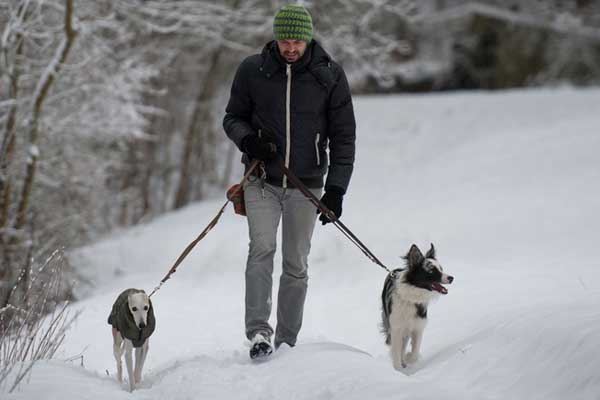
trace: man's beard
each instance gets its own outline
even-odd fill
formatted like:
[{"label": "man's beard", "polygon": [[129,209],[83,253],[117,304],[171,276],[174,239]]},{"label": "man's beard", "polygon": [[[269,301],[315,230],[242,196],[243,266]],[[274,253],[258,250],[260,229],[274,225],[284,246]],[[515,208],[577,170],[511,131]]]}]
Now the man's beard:
[{"label": "man's beard", "polygon": [[300,58],[300,54],[297,52],[285,52],[284,55],[284,59],[285,57],[286,61],[292,62],[296,61]]}]

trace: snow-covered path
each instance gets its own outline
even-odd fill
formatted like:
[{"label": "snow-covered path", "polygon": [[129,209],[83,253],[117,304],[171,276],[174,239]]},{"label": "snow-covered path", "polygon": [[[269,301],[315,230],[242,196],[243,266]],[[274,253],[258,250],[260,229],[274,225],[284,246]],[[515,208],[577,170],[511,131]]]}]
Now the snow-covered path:
[{"label": "snow-covered path", "polygon": [[421,361],[403,373],[394,370],[378,330],[380,291],[385,275],[333,228],[317,226],[310,261],[310,282],[303,329],[297,347],[278,351],[268,363],[250,363],[243,337],[243,282],[247,237],[246,221],[228,210],[215,230],[205,238],[153,300],[157,318],[157,330],[151,341],[144,384],[131,395],[116,383],[107,315],[118,292],[128,287],[153,288],[185,246],[205,227],[224,200],[219,196],[110,237],[75,254],[74,262],[96,286],[75,307],[84,310],[66,340],[62,357],[83,353],[84,368],[58,360],[35,367],[30,382],[8,399],[165,399],[278,399],[286,397],[296,399],[430,399],[440,397],[455,399],[600,399],[600,264],[594,250],[600,237],[600,90],[550,90],[356,98],[358,128],[357,161],[342,220],[386,263],[397,267],[412,242],[422,247],[435,243],[442,266],[457,279],[449,288],[449,294],[431,306]]}]

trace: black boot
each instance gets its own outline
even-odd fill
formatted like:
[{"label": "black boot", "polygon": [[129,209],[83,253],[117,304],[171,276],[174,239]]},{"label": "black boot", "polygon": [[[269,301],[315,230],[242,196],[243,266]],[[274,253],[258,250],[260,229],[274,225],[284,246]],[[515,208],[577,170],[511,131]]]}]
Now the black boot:
[{"label": "black boot", "polygon": [[251,347],[249,353],[251,359],[256,359],[266,357],[272,354],[273,350],[272,346],[270,342],[270,337],[264,335],[259,333],[254,336],[251,342]]}]

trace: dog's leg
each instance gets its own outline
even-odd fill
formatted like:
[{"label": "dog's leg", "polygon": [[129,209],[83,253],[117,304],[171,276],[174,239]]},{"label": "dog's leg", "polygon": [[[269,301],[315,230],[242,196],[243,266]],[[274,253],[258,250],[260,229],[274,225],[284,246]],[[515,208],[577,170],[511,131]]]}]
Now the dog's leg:
[{"label": "dog's leg", "polygon": [[132,354],[133,348],[133,344],[130,340],[126,339],[124,341],[126,366],[128,374],[129,382],[129,387],[130,391],[133,391],[135,387],[134,373],[133,366]]},{"label": "dog's leg", "polygon": [[402,338],[401,348],[400,352],[401,364],[403,368],[407,368],[406,354],[408,345],[409,337],[408,335],[404,334]]},{"label": "dog's leg", "polygon": [[144,368],[144,364],[146,361],[146,356],[148,355],[148,351],[150,348],[149,341],[147,338],[144,344],[141,348],[142,350],[139,358],[136,357],[135,364],[136,370],[135,383],[140,383],[142,380],[142,371]]},{"label": "dog's leg", "polygon": [[406,361],[408,364],[412,364],[418,361],[420,354],[420,348],[422,340],[423,332],[422,330],[414,330],[411,335],[411,352],[406,355]]},{"label": "dog's leg", "polygon": [[122,337],[120,333],[116,328],[112,328],[113,342],[113,352],[117,365],[117,378],[119,383],[122,383],[122,357],[124,348],[123,341]]},{"label": "dog's leg", "polygon": [[139,347],[135,348],[135,358],[134,379],[134,383],[137,385],[141,380],[142,356],[143,358],[143,347]]},{"label": "dog's leg", "polygon": [[393,365],[396,370],[400,370],[406,367],[405,356],[407,346],[408,342],[408,338],[404,335],[402,330],[393,330],[391,333],[391,352],[393,361]]},{"label": "dog's leg", "polygon": [[397,370],[401,370],[401,360],[400,353],[399,349],[401,345],[401,338],[399,336],[397,331],[392,331],[390,335],[391,339],[391,344],[390,351],[392,358],[393,363],[393,367]]},{"label": "dog's leg", "polygon": [[136,349],[136,353],[135,374],[135,383],[138,384],[141,382],[142,376],[142,372],[145,361],[149,348],[149,341],[148,338],[142,346]]},{"label": "dog's leg", "polygon": [[136,352],[136,375],[135,373],[136,384],[140,383],[142,379],[142,373],[145,361],[149,348],[149,340],[147,339],[143,346],[140,349],[139,358]]}]

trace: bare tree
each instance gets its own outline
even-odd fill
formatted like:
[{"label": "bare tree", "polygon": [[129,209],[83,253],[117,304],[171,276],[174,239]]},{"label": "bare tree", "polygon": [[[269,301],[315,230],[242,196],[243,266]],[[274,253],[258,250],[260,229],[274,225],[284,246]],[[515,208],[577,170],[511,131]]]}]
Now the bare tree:
[{"label": "bare tree", "polygon": [[[54,56],[39,80],[32,98],[32,108],[28,121],[28,157],[26,171],[22,184],[22,189],[17,205],[16,214],[12,228],[13,232],[9,238],[2,236],[7,245],[4,250],[4,259],[3,268],[0,275],[4,284],[0,290],[0,307],[8,305],[10,290],[16,282],[15,271],[11,253],[19,252],[23,237],[21,233],[28,220],[28,208],[32,189],[36,173],[37,162],[39,157],[38,141],[39,135],[39,124],[44,102],[72,47],[77,33],[73,28],[73,0],[65,0],[64,23],[64,37],[56,51]],[[11,106],[3,143],[7,148],[1,152],[6,154],[2,164],[9,164],[14,150],[15,122],[16,106]],[[14,68],[10,92],[12,100],[16,102],[18,89],[19,59],[23,53],[23,43],[21,35],[17,34],[17,48],[15,54]],[[28,1],[20,5],[17,15],[18,22],[26,19]],[[10,192],[1,196],[6,200],[10,200]],[[11,185],[7,183],[6,187],[10,190]]]}]

